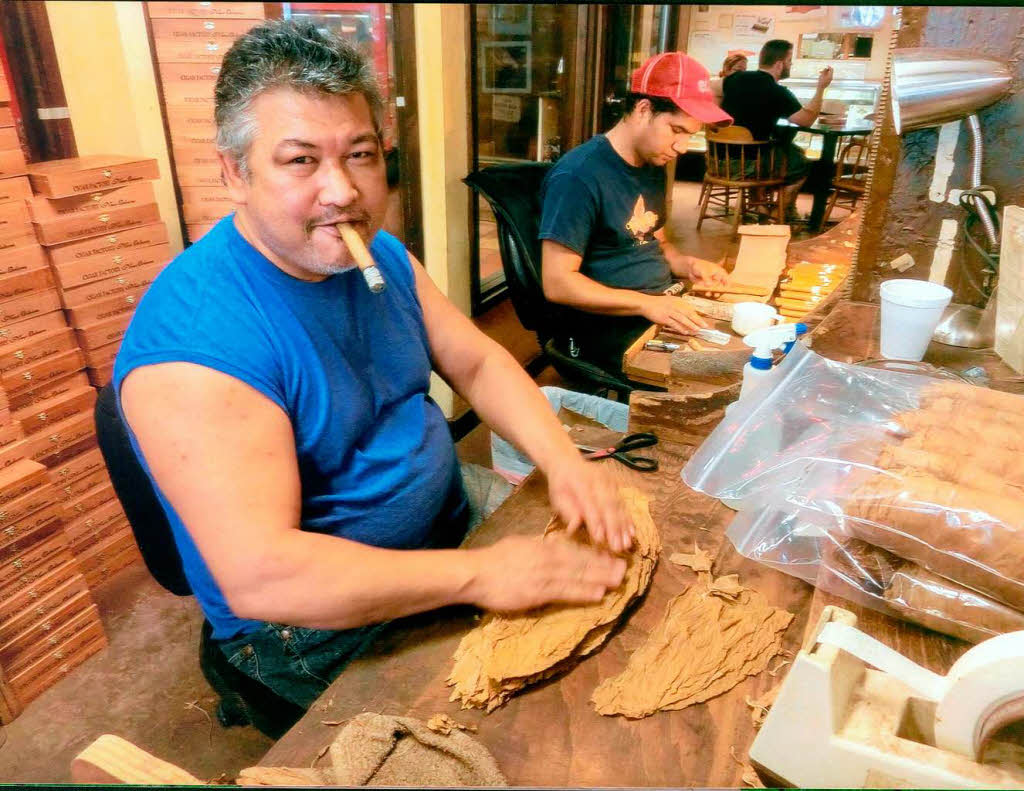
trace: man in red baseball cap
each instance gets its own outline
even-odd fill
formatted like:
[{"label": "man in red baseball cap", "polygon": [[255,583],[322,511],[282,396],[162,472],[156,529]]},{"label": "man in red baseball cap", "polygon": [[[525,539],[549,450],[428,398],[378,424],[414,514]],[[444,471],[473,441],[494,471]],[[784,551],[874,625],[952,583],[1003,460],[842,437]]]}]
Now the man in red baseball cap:
[{"label": "man in red baseball cap", "polygon": [[542,280],[546,299],[561,306],[555,341],[561,351],[587,360],[605,369],[620,372],[623,351],[653,322],[690,335],[707,323],[675,297],[665,295],[675,279],[685,278],[704,283],[725,284],[727,272],[715,263],[682,253],[665,237],[666,177],[664,166],[687,149],[689,138],[706,124],[728,125],[733,119],[718,106],[710,89],[708,71],[697,61],[680,52],[666,52],[650,58],[633,75],[620,120],[608,133],[597,135],[561,158],[544,180],[541,194],[543,206],[539,237],[542,241]]}]

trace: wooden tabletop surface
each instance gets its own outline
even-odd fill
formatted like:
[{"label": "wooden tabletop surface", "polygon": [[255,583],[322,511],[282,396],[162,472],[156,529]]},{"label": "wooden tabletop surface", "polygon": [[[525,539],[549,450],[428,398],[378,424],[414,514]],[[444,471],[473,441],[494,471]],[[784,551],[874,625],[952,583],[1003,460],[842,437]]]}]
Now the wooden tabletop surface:
[{"label": "wooden tabletop surface", "polygon": [[[923,665],[943,674],[968,645],[863,609],[817,592],[803,582],[739,556],[724,535],[733,513],[719,502],[686,487],[679,474],[694,447],[663,442],[643,453],[656,456],[662,465],[657,473],[637,473],[610,459],[598,463],[609,465],[620,483],[640,487],[651,499],[651,514],[662,535],[663,553],[648,593],[601,650],[561,677],[527,689],[489,716],[477,710],[462,711],[448,700],[449,690],[445,683],[459,638],[475,624],[475,612],[465,608],[443,610],[393,625],[374,653],[352,664],[332,685],[296,726],[277,742],[260,763],[267,766],[307,767],[325,759],[317,757],[338,732],[336,724],[364,711],[428,718],[442,712],[479,729],[477,737],[488,747],[511,784],[551,786],[740,786],[745,757],[755,734],[745,697],[754,699],[780,682],[786,671],[773,678],[766,670],[707,703],[634,721],[597,715],[589,699],[597,684],[624,669],[629,654],[641,645],[663,614],[668,601],[697,580],[693,572],[667,562],[670,553],[692,551],[695,541],[714,556],[714,574],[739,573],[742,584],[757,589],[774,605],[796,614],[785,636],[784,649],[796,652],[826,603],[839,603],[861,616],[861,628]],[[483,546],[512,533],[541,533],[550,513],[544,479],[533,473],[469,539],[468,546]],[[616,435],[583,425],[573,429],[577,441],[602,445]]]}]

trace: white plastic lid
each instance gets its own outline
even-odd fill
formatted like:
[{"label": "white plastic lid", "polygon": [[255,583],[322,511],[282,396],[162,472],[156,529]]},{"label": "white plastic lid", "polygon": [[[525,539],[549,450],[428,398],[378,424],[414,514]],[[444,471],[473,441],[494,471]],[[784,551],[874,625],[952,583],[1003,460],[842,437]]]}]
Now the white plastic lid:
[{"label": "white plastic lid", "polygon": [[880,289],[880,294],[882,298],[889,302],[906,307],[917,308],[927,308],[944,307],[952,300],[952,291],[944,285],[928,281],[908,279],[895,279],[882,282]]}]

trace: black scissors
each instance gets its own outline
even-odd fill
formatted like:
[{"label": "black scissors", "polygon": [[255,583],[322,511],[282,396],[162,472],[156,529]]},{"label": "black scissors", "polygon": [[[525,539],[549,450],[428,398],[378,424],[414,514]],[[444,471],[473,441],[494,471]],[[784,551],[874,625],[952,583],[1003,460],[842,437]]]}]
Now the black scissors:
[{"label": "black scissors", "polygon": [[643,456],[629,454],[628,451],[652,446],[658,443],[657,437],[650,433],[636,433],[625,436],[614,447],[600,448],[576,446],[586,453],[584,459],[593,460],[612,457],[628,467],[643,472],[656,471],[659,465],[656,459]]}]

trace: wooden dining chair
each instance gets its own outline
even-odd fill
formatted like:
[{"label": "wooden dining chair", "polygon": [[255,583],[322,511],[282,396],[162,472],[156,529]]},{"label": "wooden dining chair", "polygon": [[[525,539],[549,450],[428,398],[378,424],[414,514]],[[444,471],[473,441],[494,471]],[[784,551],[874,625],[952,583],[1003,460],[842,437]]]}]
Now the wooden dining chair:
[{"label": "wooden dining chair", "polygon": [[[700,209],[697,224],[698,231],[705,219],[715,219],[733,223],[734,235],[746,215],[751,213],[784,224],[784,207],[780,198],[785,175],[785,161],[770,141],[755,141],[749,130],[741,126],[731,126],[721,130],[707,133],[706,169],[700,199]],[[710,214],[709,207],[721,210]]]},{"label": "wooden dining chair", "polygon": [[822,225],[827,224],[833,209],[837,206],[853,211],[866,191],[868,168],[869,149],[869,135],[850,136],[842,145],[836,159],[836,165],[831,186],[832,192],[824,214]]}]

